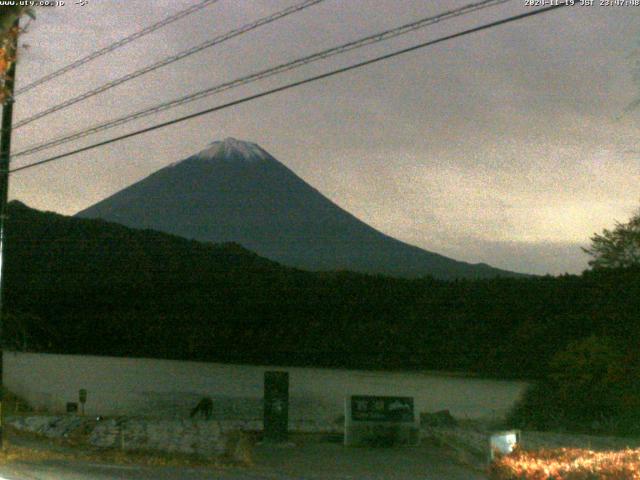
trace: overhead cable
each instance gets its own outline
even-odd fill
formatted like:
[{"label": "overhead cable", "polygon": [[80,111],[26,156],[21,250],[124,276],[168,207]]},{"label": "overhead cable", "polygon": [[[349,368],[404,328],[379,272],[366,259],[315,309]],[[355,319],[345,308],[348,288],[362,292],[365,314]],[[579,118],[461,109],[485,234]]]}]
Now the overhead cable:
[{"label": "overhead cable", "polygon": [[219,0],[204,0],[198,3],[176,13],[168,17],[105,47],[95,51],[79,59],[16,90],[14,96],[17,96],[38,86],[79,67],[97,58],[125,45],[150,33],[198,11]]},{"label": "overhead cable", "polygon": [[512,0],[483,0],[433,16],[426,17],[410,23],[334,47],[264,70],[226,82],[208,88],[155,106],[102,123],[74,133],[64,135],[15,153],[12,158],[28,155],[45,150],[106,130],[117,127],[135,120],[198,100],[215,94],[276,75],[302,66],[369,45],[380,42],[453,18],[507,2]]},{"label": "overhead cable", "polygon": [[248,32],[319,3],[325,0],[306,0],[300,3],[218,36],[206,41],[201,44],[160,60],[150,65],[118,78],[35,114],[18,122],[13,127],[13,131],[51,114],[69,107],[124,83],[134,79],[206,49]]},{"label": "overhead cable", "polygon": [[39,166],[116,142],[133,137],[179,123],[211,113],[225,109],[303,85],[327,78],[408,53],[453,39],[523,19],[549,12],[570,5],[564,2],[558,4],[538,9],[485,24],[399,50],[322,74],[274,88],[214,107],[145,128],[74,150],[25,165],[11,169],[10,173],[27,170]]}]

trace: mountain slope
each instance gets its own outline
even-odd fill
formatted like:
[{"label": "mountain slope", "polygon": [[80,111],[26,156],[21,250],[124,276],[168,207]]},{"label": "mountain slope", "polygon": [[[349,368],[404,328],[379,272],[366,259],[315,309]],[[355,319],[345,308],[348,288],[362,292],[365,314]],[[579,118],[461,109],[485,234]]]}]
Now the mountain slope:
[{"label": "mountain slope", "polygon": [[104,219],[132,227],[154,229],[201,241],[224,242],[237,242],[260,255],[287,265],[312,270],[348,270],[408,277],[431,275],[438,278],[477,278],[516,275],[484,264],[474,265],[457,261],[401,242],[377,231],[333,203],[257,145],[229,138],[221,142],[214,142],[209,148],[178,163],[160,170],[139,182],[78,213],[79,217]]}]

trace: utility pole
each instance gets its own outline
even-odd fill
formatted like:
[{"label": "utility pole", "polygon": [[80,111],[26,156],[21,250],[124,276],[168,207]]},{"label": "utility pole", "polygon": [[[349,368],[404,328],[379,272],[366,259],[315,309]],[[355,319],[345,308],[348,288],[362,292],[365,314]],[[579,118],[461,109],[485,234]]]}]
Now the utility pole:
[{"label": "utility pole", "polygon": [[19,24],[19,19],[16,19],[12,26],[13,32],[6,56],[12,63],[6,75],[5,82],[6,97],[2,107],[2,122],[0,134],[0,449],[4,448],[4,432],[2,404],[4,390],[3,377],[3,337],[2,333],[3,327],[3,293],[5,280],[4,271],[4,259],[6,238],[5,225],[7,213],[11,143],[14,96],[13,98],[16,70],[17,43]]}]

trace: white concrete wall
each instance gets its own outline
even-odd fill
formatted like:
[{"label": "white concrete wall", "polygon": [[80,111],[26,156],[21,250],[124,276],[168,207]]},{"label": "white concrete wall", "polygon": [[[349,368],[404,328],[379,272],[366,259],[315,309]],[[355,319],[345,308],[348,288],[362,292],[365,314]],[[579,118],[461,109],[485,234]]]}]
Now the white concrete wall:
[{"label": "white concrete wall", "polygon": [[332,420],[343,413],[344,396],[350,394],[395,395],[414,396],[417,412],[449,409],[454,416],[473,418],[497,418],[503,416],[519,397],[526,386],[524,382],[500,381],[459,377],[430,373],[376,372],[367,371],[237,365],[149,359],[4,352],[3,382],[8,389],[28,401],[31,405],[54,412],[63,412],[67,401],[78,401],[78,389],[85,388],[88,392],[86,414],[117,415],[147,415],[167,417],[184,417],[203,395],[214,398],[214,415],[218,418],[260,419],[262,415],[263,375],[266,370],[287,370],[290,374],[291,419],[311,419]]}]

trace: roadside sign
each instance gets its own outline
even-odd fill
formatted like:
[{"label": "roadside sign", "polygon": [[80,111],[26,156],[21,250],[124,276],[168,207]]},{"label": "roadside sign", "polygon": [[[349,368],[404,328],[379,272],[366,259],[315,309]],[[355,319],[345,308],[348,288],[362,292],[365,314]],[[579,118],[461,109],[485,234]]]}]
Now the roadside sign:
[{"label": "roadside sign", "polygon": [[414,423],[414,406],[412,397],[388,397],[366,396],[351,396],[351,415],[353,421],[401,422]]},{"label": "roadside sign", "polygon": [[489,441],[490,447],[490,461],[493,461],[497,455],[506,455],[512,452],[520,442],[520,437],[521,435],[520,430],[510,430],[508,431],[496,432],[490,435]]},{"label": "roadside sign", "polygon": [[288,433],[289,387],[289,373],[280,371],[268,371],[264,373],[264,415],[263,419],[264,433],[265,441],[282,442],[287,441]]},{"label": "roadside sign", "polygon": [[419,444],[419,423],[415,411],[413,397],[357,395],[352,395],[345,398],[345,430],[344,443],[348,446],[370,446],[415,445]]}]

